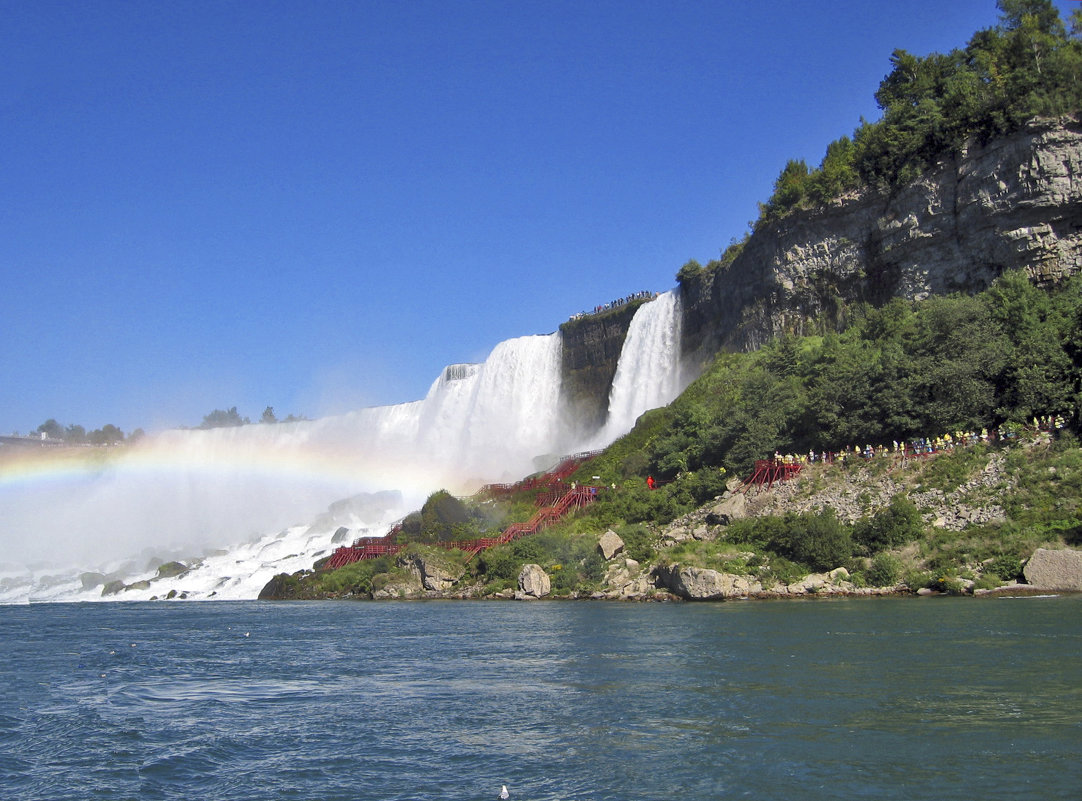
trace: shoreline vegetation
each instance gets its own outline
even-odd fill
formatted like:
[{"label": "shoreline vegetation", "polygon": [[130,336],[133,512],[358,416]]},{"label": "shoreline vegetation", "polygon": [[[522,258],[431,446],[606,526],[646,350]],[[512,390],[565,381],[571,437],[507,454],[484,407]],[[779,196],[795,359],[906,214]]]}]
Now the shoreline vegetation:
[{"label": "shoreline vegetation", "polygon": [[[681,479],[652,490],[636,479],[608,491],[609,498],[543,532],[480,553],[474,561],[462,552],[444,550],[432,543],[413,542],[397,554],[358,562],[333,571],[319,569],[275,577],[259,596],[265,599],[577,599],[647,601],[949,595],[993,596],[1076,592],[1082,590],[1082,551],[1076,551],[1081,527],[1064,528],[1061,520],[1038,525],[1048,509],[1077,504],[1082,473],[1082,453],[1073,434],[1055,429],[1026,429],[1009,439],[954,446],[919,458],[886,453],[809,464],[792,479],[761,488],[730,477],[723,491],[709,502],[661,525],[637,524],[608,526],[604,507],[622,493],[664,493]],[[439,493],[439,504],[494,506],[492,500],[458,499]],[[428,520],[440,519],[429,507]]]}]

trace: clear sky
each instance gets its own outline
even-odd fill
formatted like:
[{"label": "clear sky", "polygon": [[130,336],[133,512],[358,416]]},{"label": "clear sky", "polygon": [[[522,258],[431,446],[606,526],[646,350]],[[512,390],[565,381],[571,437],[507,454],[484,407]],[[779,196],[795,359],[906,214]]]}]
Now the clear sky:
[{"label": "clear sky", "polygon": [[31,431],[48,418],[93,429],[111,422],[124,430],[198,424],[211,409],[234,407],[255,420],[265,408],[314,417],[362,406],[420,399],[445,363],[481,360],[503,338],[554,331],[571,314],[640,289],[667,290],[687,258],[708,261],[744,232],[788,157],[819,163],[828,142],[879,116],[873,96],[896,46],[920,54],[964,45],[972,33],[998,21],[994,0],[704,2],[638,0],[547,2],[440,0],[151,2],[0,0],[0,433]]}]

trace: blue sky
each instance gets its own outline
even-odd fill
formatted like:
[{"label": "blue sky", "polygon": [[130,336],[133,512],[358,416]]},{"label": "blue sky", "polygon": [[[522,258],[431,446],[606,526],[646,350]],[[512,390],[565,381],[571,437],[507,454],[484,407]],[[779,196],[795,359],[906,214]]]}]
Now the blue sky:
[{"label": "blue sky", "polygon": [[211,409],[235,407],[255,420],[265,407],[313,417],[363,406],[419,399],[446,363],[480,360],[503,338],[554,331],[570,314],[640,289],[666,290],[687,258],[708,261],[743,233],[788,157],[819,163],[827,143],[879,114],[872,97],[896,46],[921,54],[963,45],[974,31],[997,22],[993,0],[894,2],[451,2],[66,2],[0,0],[0,269],[5,299],[0,309],[0,433],[32,430],[49,417],[93,429],[111,422],[124,430],[198,424]]}]

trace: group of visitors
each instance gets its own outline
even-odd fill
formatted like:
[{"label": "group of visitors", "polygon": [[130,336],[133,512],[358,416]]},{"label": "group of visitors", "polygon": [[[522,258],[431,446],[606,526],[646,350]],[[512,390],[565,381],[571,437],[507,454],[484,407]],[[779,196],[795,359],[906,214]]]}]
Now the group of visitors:
[{"label": "group of visitors", "polygon": [[1037,430],[1049,432],[1063,429],[1066,424],[1066,418],[1062,414],[1050,415],[1032,418],[1033,428]]},{"label": "group of visitors", "polygon": [[871,459],[877,456],[889,456],[902,460],[912,457],[930,455],[976,444],[1015,438],[1027,431],[1032,434],[1057,431],[1066,427],[1066,418],[1061,414],[1033,417],[1032,427],[1003,424],[995,429],[982,428],[978,431],[961,431],[949,432],[933,437],[917,437],[907,441],[892,441],[891,445],[856,445],[837,451],[809,451],[807,455],[774,453],[774,461],[777,466],[802,465],[816,463],[844,463],[850,460]]},{"label": "group of visitors", "polygon": [[620,307],[637,300],[649,300],[657,297],[658,293],[652,291],[645,290],[633,293],[623,298],[614,300],[606,304],[595,306],[592,312],[585,311],[572,315],[570,319],[575,320],[594,314],[599,314]]}]

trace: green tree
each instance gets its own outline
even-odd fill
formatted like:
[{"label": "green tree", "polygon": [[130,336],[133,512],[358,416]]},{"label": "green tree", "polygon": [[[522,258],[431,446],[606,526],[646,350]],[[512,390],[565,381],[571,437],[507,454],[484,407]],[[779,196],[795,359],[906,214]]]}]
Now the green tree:
[{"label": "green tree", "polygon": [[265,408],[262,414],[260,422],[266,424],[272,424],[278,422],[274,412],[273,407],[269,406]]},{"label": "green tree", "polygon": [[773,194],[764,208],[764,217],[769,220],[778,218],[799,207],[806,197],[810,187],[810,176],[808,167],[803,159],[788,161],[775,182]]},{"label": "green tree", "polygon": [[112,424],[107,424],[101,428],[92,431],[87,435],[90,442],[96,445],[114,445],[124,441],[124,434],[119,428]]},{"label": "green tree", "polygon": [[677,281],[681,284],[687,283],[703,274],[703,267],[696,259],[690,259],[681,267],[676,276]]},{"label": "green tree", "polygon": [[1064,347],[1065,338],[1073,327],[1069,319],[1064,319],[1056,309],[1049,294],[1032,284],[1024,272],[1016,271],[1002,275],[983,296],[991,317],[999,321],[1006,334],[1003,349],[1005,363],[999,381],[1000,415],[1017,422],[1025,422],[1036,416],[1074,410],[1072,379],[1076,372],[1072,359]]},{"label": "green tree", "polygon": [[64,427],[54,419],[50,418],[36,428],[35,433],[42,434],[51,439],[64,439],[66,433]]},{"label": "green tree", "polygon": [[420,537],[423,542],[444,541],[452,541],[467,533],[468,525],[471,521],[471,515],[463,502],[443,489],[431,494],[422,507],[420,517]]},{"label": "green tree", "polygon": [[859,176],[855,167],[855,145],[849,137],[842,137],[828,145],[826,153],[818,169],[809,178],[809,196],[814,203],[821,205],[859,185]]},{"label": "green tree", "polygon": [[205,429],[210,429],[224,427],[231,427],[244,425],[250,423],[249,419],[240,415],[235,406],[226,411],[216,409],[204,416],[203,422],[198,428]]},{"label": "green tree", "polygon": [[871,518],[864,518],[855,525],[853,531],[853,539],[871,554],[884,549],[896,547],[918,538],[924,528],[920,512],[914,504],[902,495],[896,495],[890,504],[877,512]]}]

